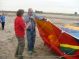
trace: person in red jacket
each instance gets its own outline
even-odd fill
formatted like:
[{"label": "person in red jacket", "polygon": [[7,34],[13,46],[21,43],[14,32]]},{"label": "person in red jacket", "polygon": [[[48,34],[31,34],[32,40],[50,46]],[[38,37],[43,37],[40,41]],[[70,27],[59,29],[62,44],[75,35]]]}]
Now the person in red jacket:
[{"label": "person in red jacket", "polygon": [[22,17],[24,13],[24,10],[21,9],[17,11],[17,16],[14,23],[15,34],[18,40],[18,45],[15,55],[15,57],[18,57],[18,59],[23,59],[23,56],[22,56],[25,44],[25,38],[24,40],[25,30],[25,25],[24,21]]}]

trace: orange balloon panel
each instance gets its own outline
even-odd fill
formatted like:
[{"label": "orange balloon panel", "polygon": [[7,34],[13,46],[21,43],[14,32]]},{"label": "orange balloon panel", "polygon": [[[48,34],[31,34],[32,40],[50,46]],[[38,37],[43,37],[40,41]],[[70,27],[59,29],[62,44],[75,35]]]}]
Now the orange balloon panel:
[{"label": "orange balloon panel", "polygon": [[50,41],[51,44],[53,44],[58,47],[59,45],[60,47],[60,44],[56,36],[54,35],[49,35],[48,37]]}]

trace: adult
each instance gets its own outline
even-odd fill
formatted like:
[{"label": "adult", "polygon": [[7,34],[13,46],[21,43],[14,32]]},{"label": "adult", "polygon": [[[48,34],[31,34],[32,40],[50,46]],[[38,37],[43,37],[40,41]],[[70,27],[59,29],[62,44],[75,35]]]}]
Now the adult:
[{"label": "adult", "polygon": [[30,9],[29,7],[27,15],[25,16],[26,26],[27,24],[26,29],[27,34],[25,35],[27,35],[27,39],[28,45],[27,44],[28,49],[28,53],[31,54],[34,52],[34,47],[35,41],[36,31],[35,27],[36,25],[34,20],[36,16],[35,15],[31,7]]},{"label": "adult", "polygon": [[22,17],[24,13],[24,10],[21,9],[17,11],[17,16],[14,23],[15,34],[18,41],[18,45],[15,55],[15,57],[18,57],[18,59],[23,59],[23,56],[22,55],[24,50],[25,42],[24,36],[25,34],[25,23],[23,17]]},{"label": "adult", "polygon": [[2,29],[3,30],[4,30],[5,24],[5,17],[4,13],[3,13],[0,18],[1,18],[0,23],[1,21]]},{"label": "adult", "polygon": [[[35,52],[34,47],[36,34],[36,29],[35,28],[36,26],[35,19],[39,19],[40,20],[41,19],[42,21],[44,17],[35,15],[35,14],[32,9],[33,8],[29,8],[28,11],[27,15],[25,17],[25,21],[27,26],[26,27],[26,31],[27,35],[26,33],[27,37],[27,41],[28,45],[27,43],[28,51],[28,53],[31,54],[34,52]],[[45,19],[44,18],[44,20],[45,20]]]}]

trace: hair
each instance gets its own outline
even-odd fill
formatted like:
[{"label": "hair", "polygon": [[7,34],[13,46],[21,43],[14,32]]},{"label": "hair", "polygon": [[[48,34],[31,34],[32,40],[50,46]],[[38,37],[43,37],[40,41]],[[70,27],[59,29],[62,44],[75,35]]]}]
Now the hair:
[{"label": "hair", "polygon": [[33,12],[33,10],[34,9],[30,8],[29,7],[28,12]]},{"label": "hair", "polygon": [[24,14],[24,10],[23,9],[19,9],[16,14],[18,16],[22,16]]}]

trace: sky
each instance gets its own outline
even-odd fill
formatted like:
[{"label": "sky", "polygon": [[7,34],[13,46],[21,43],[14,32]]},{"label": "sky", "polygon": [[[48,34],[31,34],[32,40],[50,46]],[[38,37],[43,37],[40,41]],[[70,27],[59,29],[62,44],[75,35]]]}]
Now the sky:
[{"label": "sky", "polygon": [[71,13],[78,12],[79,14],[79,0],[0,0],[0,10],[4,10],[13,11],[17,11],[19,9],[24,9],[26,12],[28,9],[29,8],[33,8],[33,10],[37,10],[47,12],[51,12],[64,13]]}]

